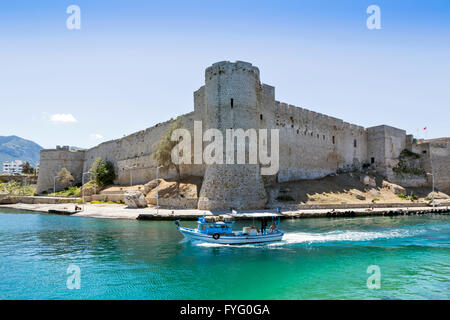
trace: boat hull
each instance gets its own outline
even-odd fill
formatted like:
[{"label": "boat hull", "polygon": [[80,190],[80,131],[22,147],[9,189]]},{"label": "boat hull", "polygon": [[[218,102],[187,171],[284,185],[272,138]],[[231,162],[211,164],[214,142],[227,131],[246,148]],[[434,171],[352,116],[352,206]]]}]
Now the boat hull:
[{"label": "boat hull", "polygon": [[215,239],[211,236],[213,235],[203,234],[193,229],[179,227],[178,229],[188,240],[201,241],[212,243],[223,244],[245,244],[266,243],[280,241],[284,234],[282,231],[271,233],[264,235],[259,235],[249,236],[251,235],[237,236],[239,235],[231,236],[222,235],[217,239]]}]

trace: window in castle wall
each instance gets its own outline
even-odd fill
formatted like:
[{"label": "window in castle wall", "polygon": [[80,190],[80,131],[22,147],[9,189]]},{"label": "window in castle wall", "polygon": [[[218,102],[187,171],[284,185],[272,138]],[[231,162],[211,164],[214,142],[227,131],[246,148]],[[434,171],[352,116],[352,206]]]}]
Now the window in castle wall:
[{"label": "window in castle wall", "polygon": [[335,136],[332,136],[332,143],[335,144]]},{"label": "window in castle wall", "polygon": [[299,133],[299,129],[298,128],[296,132],[297,132],[298,135]]},{"label": "window in castle wall", "polygon": [[317,139],[319,139],[320,135],[318,133],[317,135]]},{"label": "window in castle wall", "polygon": [[354,143],[354,148],[358,147],[357,146],[357,141],[355,138]]},{"label": "window in castle wall", "polygon": [[373,156],[371,159],[371,164],[374,164],[375,163],[375,159]]},{"label": "window in castle wall", "polygon": [[323,140],[325,140],[325,135],[323,135]]},{"label": "window in castle wall", "polygon": [[263,116],[264,115],[260,114],[260,120],[263,120]]},{"label": "window in castle wall", "polygon": [[231,108],[233,108],[234,104],[234,99],[232,98],[231,97],[230,102]]},{"label": "window in castle wall", "polygon": [[313,132],[311,132],[311,136],[313,136]]}]

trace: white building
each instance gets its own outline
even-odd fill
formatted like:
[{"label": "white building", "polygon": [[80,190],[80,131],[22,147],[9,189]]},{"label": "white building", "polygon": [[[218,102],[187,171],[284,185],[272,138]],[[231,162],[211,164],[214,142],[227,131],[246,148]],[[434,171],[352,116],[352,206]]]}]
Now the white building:
[{"label": "white building", "polygon": [[3,163],[3,173],[6,174],[20,174],[22,173],[22,169],[23,161],[19,160],[15,160],[11,162],[7,162]]}]

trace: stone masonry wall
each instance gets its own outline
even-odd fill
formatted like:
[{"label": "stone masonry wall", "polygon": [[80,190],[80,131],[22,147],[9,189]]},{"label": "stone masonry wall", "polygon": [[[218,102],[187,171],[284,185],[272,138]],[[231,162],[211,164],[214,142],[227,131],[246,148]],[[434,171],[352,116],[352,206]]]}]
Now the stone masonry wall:
[{"label": "stone masonry wall", "polygon": [[265,114],[273,117],[266,120],[266,125],[280,130],[280,170],[278,177],[278,182],[292,181],[302,179],[316,179],[341,170],[346,171],[360,168],[367,160],[367,131],[362,127],[350,124],[339,119],[305,109],[274,101],[273,105],[268,107]]},{"label": "stone masonry wall", "polygon": [[374,160],[374,164],[379,174],[391,178],[395,175],[392,170],[397,164],[400,153],[407,147],[406,142],[406,131],[385,125],[373,127],[367,129],[368,133],[368,153],[367,157],[369,162],[372,162],[372,158]]},{"label": "stone masonry wall", "polygon": [[[53,191],[54,183],[54,178],[64,166],[70,173],[71,173],[75,180],[75,184],[82,183],[82,177],[83,168],[85,151],[80,151],[58,150],[41,150],[40,155],[40,167],[36,192],[38,193]],[[61,190],[61,186],[56,182],[56,191]]]},{"label": "stone masonry wall", "polygon": [[[126,185],[130,183],[130,176],[132,172],[133,184],[144,184],[156,178],[156,161],[151,157],[154,150],[154,146],[168,130],[171,121],[167,121],[150,128],[125,137],[120,139],[103,143],[98,146],[86,151],[84,167],[85,172],[89,170],[96,158],[101,158],[110,161],[114,164],[116,171],[117,184]],[[202,168],[194,166],[181,166],[182,175],[203,175]],[[183,119],[183,126],[189,130],[193,130],[194,113],[192,112],[181,116]],[[160,172],[160,177],[165,178],[172,178],[176,176],[176,172],[173,169],[168,172]]]},{"label": "stone masonry wall", "polygon": [[435,178],[435,187],[441,190],[446,193],[450,193],[450,143],[440,142],[442,143],[430,143],[430,158],[432,165],[432,172]]},{"label": "stone masonry wall", "polygon": [[[424,142],[413,145],[413,151],[421,155],[423,159],[423,165],[427,173],[430,173],[434,175],[435,187],[446,193],[450,193],[450,142]],[[432,186],[432,176],[428,175],[427,177],[428,181],[428,186]]]}]

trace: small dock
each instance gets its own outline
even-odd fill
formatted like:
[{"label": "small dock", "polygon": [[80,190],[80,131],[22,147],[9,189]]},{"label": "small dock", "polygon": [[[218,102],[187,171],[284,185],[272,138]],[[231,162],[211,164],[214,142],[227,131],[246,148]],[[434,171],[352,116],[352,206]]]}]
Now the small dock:
[{"label": "small dock", "polygon": [[80,211],[76,211],[62,210],[51,209],[49,210],[48,211],[49,214],[68,215],[72,215],[77,213]]}]

